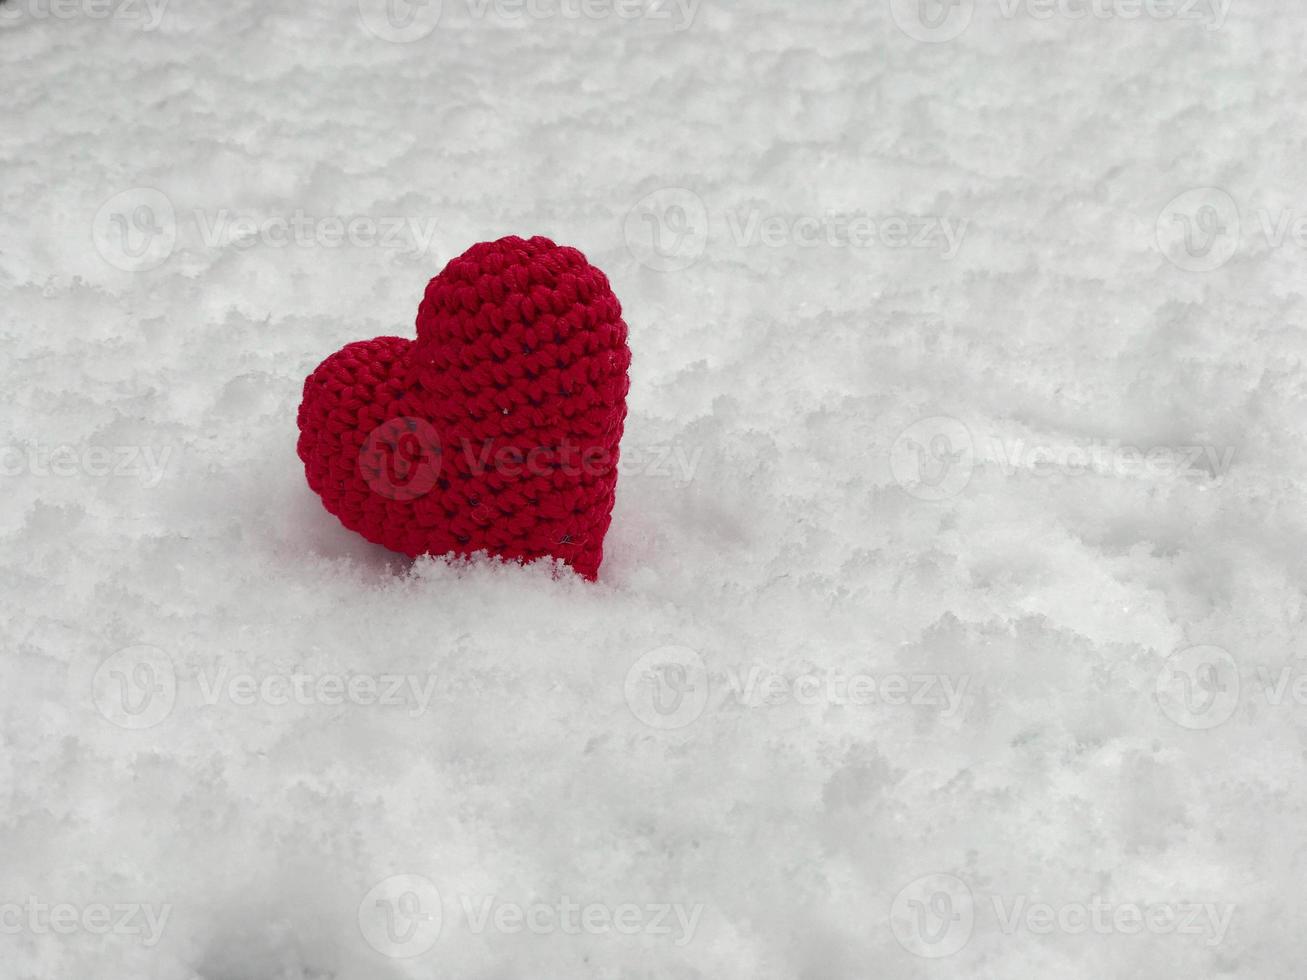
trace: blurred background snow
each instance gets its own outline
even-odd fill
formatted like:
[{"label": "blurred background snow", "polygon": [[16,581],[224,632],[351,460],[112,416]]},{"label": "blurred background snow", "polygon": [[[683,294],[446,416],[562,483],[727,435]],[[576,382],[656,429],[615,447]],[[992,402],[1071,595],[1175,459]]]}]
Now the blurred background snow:
[{"label": "blurred background snow", "polygon": [[[1295,0],[752,0],[323,0],[11,0],[0,9],[0,317],[3,655],[0,659],[0,976],[229,980],[519,978],[1301,977],[1307,815],[1303,396],[1307,11]],[[635,358],[619,500],[598,585],[541,568],[401,560],[344,531],[306,487],[293,444],[302,378],[341,344],[410,327],[426,280],[474,241],[540,233],[579,247],[608,273],[625,308]]]}]

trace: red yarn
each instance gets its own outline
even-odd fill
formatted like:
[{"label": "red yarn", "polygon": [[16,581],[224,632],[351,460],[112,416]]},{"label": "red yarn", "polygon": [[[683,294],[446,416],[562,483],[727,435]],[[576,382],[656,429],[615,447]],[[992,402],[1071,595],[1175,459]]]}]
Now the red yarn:
[{"label": "red yarn", "polygon": [[341,523],[372,541],[406,554],[470,554],[481,550],[513,560],[561,558],[590,580],[596,577],[614,502],[619,444],[625,418],[630,356],[620,305],[605,276],[577,250],[542,238],[508,238],[473,246],[431,280],[417,314],[417,340],[389,336],[350,344],[326,359],[307,379],[298,416],[298,449],[310,486]]}]

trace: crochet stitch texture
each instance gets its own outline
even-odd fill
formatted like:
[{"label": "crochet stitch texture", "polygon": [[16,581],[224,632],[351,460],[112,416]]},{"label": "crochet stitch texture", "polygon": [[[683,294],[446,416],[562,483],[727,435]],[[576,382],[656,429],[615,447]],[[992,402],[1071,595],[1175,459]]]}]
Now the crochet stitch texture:
[{"label": "crochet stitch texture", "polygon": [[576,250],[542,238],[510,237],[473,246],[430,281],[417,314],[417,340],[388,336],[350,344],[326,359],[306,380],[298,418],[298,451],[310,486],[342,524],[374,542],[410,556],[486,552],[509,560],[562,559],[588,579],[596,578],[614,502],[619,444],[625,420],[630,353],[620,305],[605,275]]}]

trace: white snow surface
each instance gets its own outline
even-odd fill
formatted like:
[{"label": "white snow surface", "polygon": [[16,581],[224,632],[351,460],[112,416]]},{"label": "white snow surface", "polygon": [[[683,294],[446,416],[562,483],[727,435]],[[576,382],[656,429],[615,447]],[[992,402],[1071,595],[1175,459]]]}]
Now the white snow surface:
[{"label": "white snow surface", "polygon": [[[341,980],[576,978],[1301,978],[1307,811],[1304,616],[1304,253],[1307,11],[1298,0],[1240,0],[1169,19],[1120,0],[1102,17],[982,0],[958,37],[927,42],[900,26],[913,5],[885,0],[710,0],[625,19],[613,5],[517,8],[448,0],[434,29],[406,43],[379,38],[374,0],[174,0],[153,24],[143,1],[10,0],[0,17],[0,273],[3,653],[0,657],[0,979]],[[426,281],[473,242],[540,233],[580,248],[608,274],[624,307],[634,356],[622,478],[598,584],[552,567],[402,559],[342,529],[305,485],[294,418],[305,374],[347,341],[408,334]],[[320,228],[334,218],[407,222],[397,241],[277,240],[275,221],[301,215]],[[903,244],[895,220],[965,231],[957,248]],[[1183,223],[1231,247],[1173,252]],[[1177,465],[1150,465],[1133,449],[1177,453]]]}]

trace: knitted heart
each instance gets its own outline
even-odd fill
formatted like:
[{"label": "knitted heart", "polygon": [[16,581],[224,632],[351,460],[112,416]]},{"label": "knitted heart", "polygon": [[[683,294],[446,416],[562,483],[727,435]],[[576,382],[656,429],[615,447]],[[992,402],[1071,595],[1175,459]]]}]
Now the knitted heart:
[{"label": "knitted heart", "polygon": [[619,444],[625,419],[630,355],[621,309],[605,275],[575,249],[541,238],[510,237],[473,246],[430,281],[417,314],[417,340],[389,336],[353,343],[327,358],[307,379],[298,416],[298,449],[310,486],[342,524],[370,540],[407,555],[487,553],[524,562],[548,556],[564,560],[589,580],[596,577],[614,502]]}]

